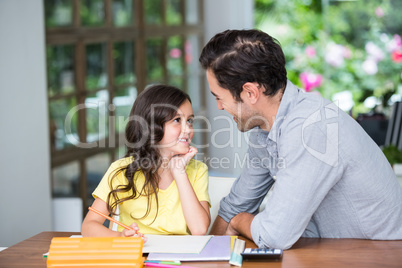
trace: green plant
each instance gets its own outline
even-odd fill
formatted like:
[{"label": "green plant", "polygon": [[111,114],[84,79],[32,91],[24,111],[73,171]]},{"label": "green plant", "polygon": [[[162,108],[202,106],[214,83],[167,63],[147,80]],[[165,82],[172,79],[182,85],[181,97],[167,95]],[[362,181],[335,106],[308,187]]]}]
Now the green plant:
[{"label": "green plant", "polygon": [[398,148],[397,147],[393,145],[390,145],[383,148],[383,152],[390,164],[393,165],[397,163],[402,163],[402,151],[398,150]]},{"label": "green plant", "polygon": [[401,99],[402,91],[402,21],[399,10],[402,6],[402,1],[388,0],[356,1],[331,1],[325,5],[319,0],[256,0],[256,11],[255,19],[257,27],[273,36],[279,40],[285,53],[287,63],[288,77],[294,83],[307,91],[317,91],[327,99],[337,100],[338,93],[342,93],[344,97],[338,99],[340,107],[346,111],[352,110],[354,117],[361,113],[378,112],[389,113],[392,103]]}]

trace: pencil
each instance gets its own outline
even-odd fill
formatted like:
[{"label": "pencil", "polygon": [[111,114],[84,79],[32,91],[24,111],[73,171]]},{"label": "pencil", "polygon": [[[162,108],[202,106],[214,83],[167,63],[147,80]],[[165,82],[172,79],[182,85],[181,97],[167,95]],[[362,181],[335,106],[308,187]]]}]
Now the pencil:
[{"label": "pencil", "polygon": [[97,213],[98,215],[102,216],[111,221],[119,225],[128,230],[133,230],[132,228],[112,218],[93,208],[94,207],[89,207],[88,209],[93,212]]}]

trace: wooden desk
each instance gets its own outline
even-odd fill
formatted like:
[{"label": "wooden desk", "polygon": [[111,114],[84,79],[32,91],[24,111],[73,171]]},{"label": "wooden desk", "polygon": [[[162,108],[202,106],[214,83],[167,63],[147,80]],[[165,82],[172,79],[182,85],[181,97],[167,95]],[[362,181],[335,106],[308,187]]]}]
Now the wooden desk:
[{"label": "wooden desk", "polygon": [[[338,267],[342,268],[351,267],[355,268],[360,267],[368,268],[373,267],[402,267],[402,240],[396,241],[380,241],[349,239],[324,239],[302,238],[289,250],[284,251],[284,255],[282,260],[278,262],[244,262],[242,267],[247,268],[278,267],[290,267],[294,268],[303,267],[318,267],[323,268],[334,267]],[[80,233],[62,232],[43,232],[0,252],[0,267],[46,267],[46,259],[41,256],[48,251],[52,237],[66,237]],[[236,266],[230,266],[228,262],[186,262],[186,265],[204,268],[233,268]],[[256,247],[253,242],[246,240],[246,247]]]}]

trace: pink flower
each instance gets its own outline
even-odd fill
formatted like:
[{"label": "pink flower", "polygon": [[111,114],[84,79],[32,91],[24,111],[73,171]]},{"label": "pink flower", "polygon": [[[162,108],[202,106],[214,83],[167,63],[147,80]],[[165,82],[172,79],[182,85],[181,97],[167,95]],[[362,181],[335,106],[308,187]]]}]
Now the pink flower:
[{"label": "pink flower", "polygon": [[384,53],[377,45],[370,41],[365,45],[365,49],[366,51],[369,55],[372,58],[377,62],[381,61],[385,57]]},{"label": "pink flower", "polygon": [[314,47],[312,46],[307,46],[305,50],[305,52],[307,56],[307,57],[311,58],[315,57],[316,53],[316,51]]},{"label": "pink flower", "polygon": [[189,64],[193,61],[192,50],[192,46],[191,42],[187,40],[185,43],[185,61],[188,65]]},{"label": "pink flower", "polygon": [[174,48],[170,50],[170,57],[173,58],[180,58],[182,53],[180,49],[176,48]]},{"label": "pink flower", "polygon": [[299,77],[301,81],[306,92],[310,92],[313,89],[321,86],[322,82],[322,75],[312,73],[304,72],[302,73],[301,73]]},{"label": "pink flower", "polygon": [[402,63],[402,51],[394,51],[392,54],[392,60],[397,63]]},{"label": "pink flower", "polygon": [[380,7],[378,7],[375,9],[375,13],[378,18],[379,18],[383,17],[385,13],[384,14],[384,10]]},{"label": "pink flower", "polygon": [[388,52],[393,52],[402,48],[402,40],[400,35],[395,34],[391,40],[387,43],[386,47]]},{"label": "pink flower", "polygon": [[344,47],[343,56],[344,58],[349,59],[352,57],[352,52],[350,48],[346,47]]},{"label": "pink flower", "polygon": [[344,46],[333,43],[329,43],[326,48],[325,61],[329,64],[334,67],[339,67],[344,64],[344,60],[345,48]]},{"label": "pink flower", "polygon": [[395,34],[393,37],[393,40],[395,40],[396,46],[400,48],[401,46],[402,48],[402,39],[400,35]]}]

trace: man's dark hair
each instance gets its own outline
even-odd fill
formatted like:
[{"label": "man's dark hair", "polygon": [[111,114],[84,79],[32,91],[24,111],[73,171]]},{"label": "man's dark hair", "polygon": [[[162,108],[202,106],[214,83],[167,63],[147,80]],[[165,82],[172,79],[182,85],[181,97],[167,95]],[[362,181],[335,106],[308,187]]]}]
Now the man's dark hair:
[{"label": "man's dark hair", "polygon": [[256,82],[259,86],[263,86],[265,90],[264,94],[268,96],[274,96],[281,88],[285,88],[287,80],[287,74],[285,66],[285,56],[278,41],[266,33],[259,30],[251,29],[253,30],[227,30],[217,34],[205,45],[200,56],[199,61],[204,69],[212,71],[221,87],[229,90],[233,96],[237,101],[241,101],[240,95],[243,85],[247,82]]}]

